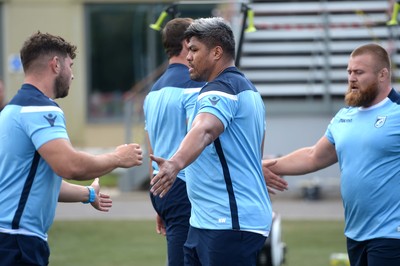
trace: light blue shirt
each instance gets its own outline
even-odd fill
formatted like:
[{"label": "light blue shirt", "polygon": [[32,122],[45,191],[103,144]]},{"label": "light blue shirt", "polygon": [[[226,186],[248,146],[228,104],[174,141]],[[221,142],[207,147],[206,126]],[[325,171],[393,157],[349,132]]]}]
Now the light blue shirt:
[{"label": "light blue shirt", "polygon": [[[200,89],[205,84],[202,82],[196,82],[191,80],[189,74],[188,67],[182,64],[171,64],[163,75],[158,79],[145,99],[144,103],[145,129],[147,131],[152,149],[155,156],[165,158],[169,158],[175,153],[184,137],[187,133],[187,119],[192,112]],[[153,172],[155,175],[159,169],[157,163],[152,162]],[[177,177],[185,181],[185,174],[183,169]]]},{"label": "light blue shirt", "polygon": [[345,235],[353,240],[360,241],[376,238],[395,238],[400,239],[400,104],[400,97],[398,93],[392,90],[388,97],[380,103],[369,108],[342,108],[332,120],[326,132],[326,137],[335,147],[341,172],[341,190],[345,213]]},{"label": "light blue shirt", "polygon": [[3,110],[0,115],[0,232],[38,236],[47,241],[47,232],[53,222],[62,179],[56,175],[47,163],[42,159],[37,151],[42,145],[51,140],[61,138],[68,139],[63,112],[54,101],[50,99],[32,85],[24,84],[17,94]]},{"label": "light blue shirt", "polygon": [[212,144],[208,145],[198,158],[190,165],[186,169],[188,195],[192,205],[192,211],[190,221],[191,226],[202,229],[255,231],[267,235],[270,229],[272,221],[272,211],[271,204],[264,179],[261,166],[262,154],[262,145],[265,129],[265,107],[260,95],[250,81],[234,67],[230,67],[222,72],[214,81],[207,83],[200,92],[196,104],[193,119],[197,114],[206,112],[214,115],[224,124],[224,131]]}]

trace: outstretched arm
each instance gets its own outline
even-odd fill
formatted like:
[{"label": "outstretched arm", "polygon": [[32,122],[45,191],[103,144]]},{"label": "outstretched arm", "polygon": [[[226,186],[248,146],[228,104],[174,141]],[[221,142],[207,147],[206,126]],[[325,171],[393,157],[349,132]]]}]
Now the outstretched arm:
[{"label": "outstretched arm", "polygon": [[327,167],[337,162],[338,161],[336,151],[334,145],[331,144],[328,139],[324,136],[313,146],[299,149],[287,155],[277,159],[263,160],[263,171],[266,178],[285,175],[301,175],[313,172]]},{"label": "outstretched arm", "polygon": [[75,150],[67,139],[54,139],[42,145],[38,151],[43,159],[49,164],[56,174],[66,179],[85,180],[89,180],[108,173],[118,167],[126,168],[141,165],[142,163],[142,151],[139,145],[134,143],[130,144],[120,145],[112,152],[99,155],[93,155],[88,153]]},{"label": "outstretched arm", "polygon": [[174,182],[178,172],[194,161],[208,145],[214,141],[223,131],[224,127],[221,121],[215,116],[209,113],[201,113],[196,116],[192,124],[192,127],[182,142],[176,153],[168,160],[150,155],[151,159],[159,165],[159,172],[151,181],[152,186],[151,191],[154,195],[160,195],[162,198],[168,191]]}]

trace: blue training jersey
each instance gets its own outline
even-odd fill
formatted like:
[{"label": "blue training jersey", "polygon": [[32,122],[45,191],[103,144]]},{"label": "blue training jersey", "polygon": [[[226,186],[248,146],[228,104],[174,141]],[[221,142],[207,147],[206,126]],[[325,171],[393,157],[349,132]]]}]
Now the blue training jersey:
[{"label": "blue training jersey", "polygon": [[32,85],[24,84],[17,94],[3,110],[0,114],[0,232],[15,234],[34,235],[47,241],[47,232],[53,222],[62,179],[56,175],[47,163],[42,159],[37,151],[42,145],[51,140],[61,138],[68,139],[63,112],[55,102]]},{"label": "blue training jersey", "polygon": [[[187,132],[187,119],[192,112],[199,92],[204,83],[191,80],[187,66],[175,63],[169,65],[165,73],[158,79],[145,99],[144,103],[145,129],[147,131],[152,149],[155,156],[165,158],[170,158],[176,151]],[[159,169],[157,163],[152,162],[153,172],[155,175]],[[184,169],[178,175],[178,177],[185,181]]]},{"label": "blue training jersey", "polygon": [[272,218],[272,208],[261,168],[262,152],[262,145],[265,129],[265,107],[260,95],[251,82],[234,66],[226,69],[214,80],[203,87],[196,102],[194,114],[190,124],[196,115],[203,112],[215,115],[224,125],[224,131],[212,144],[208,145],[198,158],[190,165],[186,169],[188,195],[192,205],[192,209],[190,221],[191,226],[202,229],[227,230],[242,230],[258,232],[267,235],[270,229]]},{"label": "blue training jersey", "polygon": [[383,101],[374,106],[367,108],[350,107],[341,109],[332,120],[326,132],[326,137],[335,147],[341,172],[341,190],[345,213],[345,235],[353,240],[360,241],[376,238],[395,238],[400,239],[400,122],[400,96],[393,88],[388,97]]}]

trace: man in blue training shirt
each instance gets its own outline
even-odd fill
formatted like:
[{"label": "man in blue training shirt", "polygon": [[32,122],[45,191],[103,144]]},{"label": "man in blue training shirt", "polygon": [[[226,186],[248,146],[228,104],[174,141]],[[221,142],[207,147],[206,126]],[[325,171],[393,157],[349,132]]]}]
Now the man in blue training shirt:
[{"label": "man in blue training shirt", "polygon": [[[139,144],[126,144],[117,147],[114,152],[98,155],[93,155],[75,150],[69,141],[63,112],[54,99],[67,97],[73,77],[72,70],[73,60],[76,55],[76,46],[66,42],[63,38],[46,33],[37,32],[26,40],[20,52],[20,56],[25,74],[24,85],[0,113],[0,266],[29,265],[48,265],[50,253],[47,242],[47,233],[53,221],[57,202],[79,202],[90,203],[99,211],[108,211],[112,203],[108,196],[99,193],[99,183],[97,178],[119,167],[129,167],[140,165],[142,161],[142,153]],[[88,187],[71,184],[61,179],[88,180],[96,178],[92,185]]]},{"label": "man in blue training shirt", "polygon": [[189,41],[189,52],[188,56],[190,76],[193,80],[208,82],[200,91],[193,114],[189,122],[191,128],[175,154],[167,160],[151,155],[152,159],[159,165],[159,173],[151,180],[153,194],[163,197],[173,183],[178,172],[185,167],[187,189],[192,208],[188,238],[185,244],[185,265],[256,265],[257,255],[269,233],[272,221],[272,209],[261,166],[265,128],[265,108],[260,95],[251,82],[234,66],[235,50],[234,36],[231,29],[223,19],[215,18],[196,19],[184,34]]},{"label": "man in blue training shirt", "polygon": [[[145,127],[148,138],[149,153],[157,156],[169,158],[175,153],[187,132],[187,122],[189,115],[193,110],[198,94],[205,82],[197,82],[190,79],[186,57],[188,53],[188,44],[183,34],[193,20],[189,18],[175,18],[167,23],[162,31],[162,40],[164,48],[169,60],[167,70],[156,82],[147,96],[144,103]],[[178,174],[175,182],[164,198],[157,197],[150,194],[153,205],[157,213],[156,228],[157,232],[167,236],[168,265],[173,266],[183,265],[183,246],[187,237],[191,208],[186,189],[185,173],[182,169]],[[152,161],[150,177],[158,173],[158,165]]]},{"label": "man in blue training shirt", "polygon": [[277,175],[300,175],[313,172],[338,162],[341,170],[341,190],[345,214],[345,234],[347,238],[347,248],[351,266],[395,266],[400,265],[400,149],[400,96],[391,86],[391,69],[389,56],[385,49],[376,44],[366,44],[357,48],[351,53],[347,68],[348,76],[348,89],[345,97],[345,101],[348,107],[341,109],[331,121],[324,136],[313,146],[300,149],[281,158],[263,162],[263,170],[267,178]]}]

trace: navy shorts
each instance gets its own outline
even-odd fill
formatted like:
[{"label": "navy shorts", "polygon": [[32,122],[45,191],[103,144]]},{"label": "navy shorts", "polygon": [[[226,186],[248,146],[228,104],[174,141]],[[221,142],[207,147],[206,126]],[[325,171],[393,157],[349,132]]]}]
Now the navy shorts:
[{"label": "navy shorts", "polygon": [[49,263],[50,250],[47,242],[40,238],[39,237],[13,234],[0,233],[0,266],[41,266],[48,265]]},{"label": "navy shorts", "polygon": [[400,239],[379,238],[363,241],[357,241],[347,238],[347,247],[350,263],[353,266],[400,266]]},{"label": "navy shorts", "polygon": [[185,265],[198,266],[204,265],[211,266],[256,266],[258,255],[266,240],[266,238],[260,234],[244,231],[224,230],[207,230],[190,227],[187,240],[184,246],[185,260]]},{"label": "navy shorts", "polygon": [[173,265],[175,266],[184,265],[183,246],[187,238],[189,227],[189,222],[191,209],[191,205],[187,195],[186,184],[183,180],[177,177],[174,183],[166,195],[162,198],[155,196],[150,193],[150,197],[154,208],[158,214],[163,220],[166,227],[167,248],[168,258],[168,265]]}]

